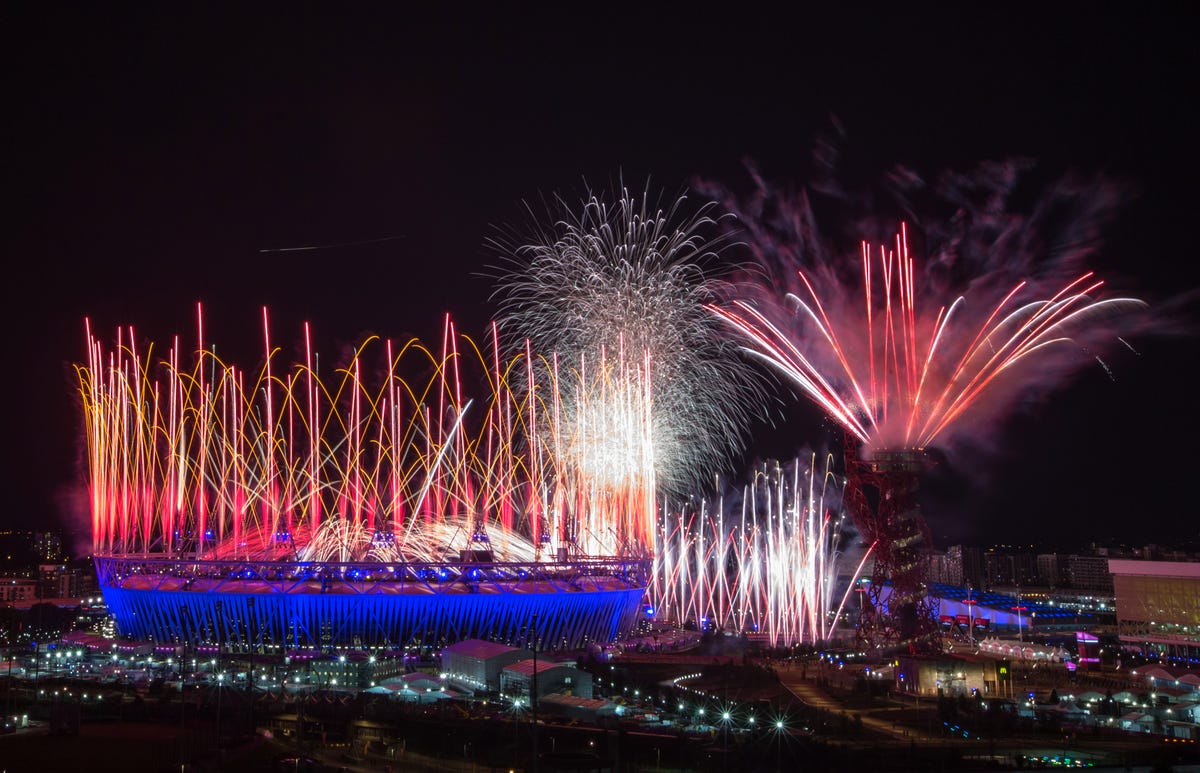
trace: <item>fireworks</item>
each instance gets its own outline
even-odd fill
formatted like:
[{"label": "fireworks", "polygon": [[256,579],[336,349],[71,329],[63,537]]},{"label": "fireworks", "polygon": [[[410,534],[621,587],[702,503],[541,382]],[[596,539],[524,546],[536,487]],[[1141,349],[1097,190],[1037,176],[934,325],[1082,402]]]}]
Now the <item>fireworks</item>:
[{"label": "fireworks", "polygon": [[[447,318],[440,355],[414,340],[400,346],[370,338],[332,376],[319,374],[306,325],[304,362],[280,369],[263,309],[264,365],[256,372],[221,362],[204,341],[201,315],[193,358],[178,337],[161,360],[139,345],[132,329],[119,332],[116,349],[109,351],[87,329],[89,360],[77,368],[86,429],[94,550],[101,554],[192,555],[200,559],[436,562],[469,550],[486,550],[498,560],[529,561],[543,555],[643,555],[651,543],[653,506],[586,487],[587,477],[566,475],[544,438],[570,437],[579,430],[557,426],[575,419],[560,409],[559,396],[542,391],[534,374],[541,362],[528,352],[506,361],[488,357]],[[485,385],[480,400],[466,396],[470,384]],[[586,395],[574,395],[573,405],[586,405]],[[407,381],[401,373],[427,374]]]},{"label": "fireworks", "polygon": [[985,306],[982,323],[971,319],[965,295],[933,312],[918,302],[914,262],[909,253],[906,233],[903,226],[892,250],[879,246],[877,263],[868,244],[862,244],[862,313],[847,318],[844,300],[818,291],[821,275],[798,271],[806,294],[786,294],[801,321],[786,331],[750,302],[736,299],[730,308],[709,307],[749,339],[749,352],[778,369],[860,441],[881,448],[921,448],[933,444],[950,424],[1004,380],[1005,373],[1046,349],[1072,343],[1071,335],[1087,333],[1088,322],[1145,306],[1135,298],[1093,298],[1104,283],[1089,272],[1073,279],[1048,298],[1024,299],[1025,281],[1014,286],[995,305]]},{"label": "fireworks", "polygon": [[[660,529],[654,576],[649,592],[658,616],[731,630],[762,632],[773,646],[829,640],[870,550],[857,563],[843,567],[841,491],[827,464],[824,474],[817,470],[815,454],[809,461],[797,460],[786,468],[764,463],[741,494],[740,502],[728,510],[725,500],[702,501],[698,511],[669,513]],[[838,577],[842,569],[850,570],[842,588]]]},{"label": "fireworks", "polygon": [[[861,240],[856,261],[820,235],[807,190],[797,197],[777,195],[755,174],[758,191],[743,203],[723,195],[750,236],[747,242],[765,276],[745,293],[707,307],[743,338],[745,351],[780,374],[846,431],[846,501],[861,532],[875,544],[875,560],[858,635],[869,645],[938,650],[936,621],[925,591],[921,550],[930,541],[916,495],[924,449],[936,444],[944,449],[980,430],[1015,403],[1048,390],[1095,356],[1094,350],[1133,323],[1146,304],[1136,298],[1099,296],[1105,283],[1081,265],[1095,250],[1097,226],[1116,199],[1112,186],[1061,182],[1026,216],[1007,209],[1021,169],[1017,164],[985,165],[976,176],[946,175],[937,190],[954,208],[947,222],[921,217],[928,261],[923,264],[911,257],[907,225],[880,244]],[[916,219],[910,197],[925,190],[923,182],[902,168],[890,177],[904,210]],[[878,217],[858,218],[859,237],[879,234]],[[843,204],[854,198],[828,179],[821,188]],[[892,591],[885,606],[879,593],[886,582]]]},{"label": "fireworks", "polygon": [[[747,352],[778,371],[862,444],[873,449],[921,448],[945,443],[1020,399],[1050,388],[1094,357],[1102,342],[1113,340],[1147,304],[1133,297],[1100,297],[1105,282],[1082,264],[1094,252],[1099,221],[1113,208],[1113,186],[1061,182],[1026,216],[1005,209],[1022,168],[1013,164],[986,165],[976,176],[946,175],[939,191],[954,205],[954,216],[944,224],[931,219],[922,227],[931,256],[924,264],[911,255],[907,225],[884,244],[860,243],[857,260],[847,260],[820,237],[807,195],[792,199],[772,192],[758,176],[759,192],[742,207],[728,199],[750,236],[749,246],[771,280],[738,298],[708,307],[744,337]],[[912,174],[892,176],[902,196],[921,188]],[[880,228],[872,218],[861,218],[857,225],[871,234]],[[1035,259],[1039,250],[1050,253],[1041,265]]]},{"label": "fireworks", "polygon": [[706,278],[702,267],[714,257],[719,240],[708,240],[703,233],[715,224],[708,204],[687,215],[682,197],[665,210],[654,208],[645,193],[640,199],[625,193],[613,204],[591,196],[576,214],[560,199],[554,225],[530,238],[497,245],[512,266],[500,279],[501,329],[513,347],[528,345],[548,358],[536,375],[559,398],[557,427],[564,433],[551,440],[575,473],[599,488],[639,489],[651,510],[656,492],[683,494],[704,483],[740,447],[754,403],[753,380],[720,332],[720,325],[703,307],[716,298],[714,280]]}]

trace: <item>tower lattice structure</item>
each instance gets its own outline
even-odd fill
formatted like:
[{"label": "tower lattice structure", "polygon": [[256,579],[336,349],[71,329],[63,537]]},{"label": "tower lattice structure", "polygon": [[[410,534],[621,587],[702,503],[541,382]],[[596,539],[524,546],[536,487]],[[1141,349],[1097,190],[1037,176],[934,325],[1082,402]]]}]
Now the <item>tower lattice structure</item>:
[{"label": "tower lattice structure", "polygon": [[846,506],[860,531],[873,548],[874,563],[869,585],[864,594],[858,632],[860,641],[871,648],[906,649],[910,652],[938,652],[941,648],[936,606],[927,593],[927,563],[924,554],[932,545],[927,524],[920,510],[917,498],[919,478],[926,465],[925,454],[919,449],[878,449],[867,459],[863,458],[861,443],[848,436],[844,455],[847,479],[845,494]]}]

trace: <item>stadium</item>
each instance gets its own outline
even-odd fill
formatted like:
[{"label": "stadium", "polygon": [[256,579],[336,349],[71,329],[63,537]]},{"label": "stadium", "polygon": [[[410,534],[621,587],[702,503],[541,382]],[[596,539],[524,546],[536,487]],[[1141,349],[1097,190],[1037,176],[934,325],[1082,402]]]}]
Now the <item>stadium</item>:
[{"label": "stadium", "polygon": [[580,648],[595,642],[608,643],[630,627],[640,610],[647,568],[644,561],[589,557],[544,563],[484,562],[425,564],[312,563],[304,562],[223,562],[101,555],[95,559],[105,600],[123,635],[143,640],[197,644],[219,642],[256,651],[263,648],[393,647],[441,643],[479,637],[526,642],[533,636],[536,619],[536,637],[543,646]]},{"label": "stadium", "polygon": [[[159,360],[124,330],[110,352],[88,332],[89,360],[76,368],[85,419],[94,559],[103,595],[123,637],[191,646],[217,644],[248,651],[321,648],[438,646],[470,637],[543,648],[578,648],[611,642],[633,626],[642,608],[651,562],[653,478],[599,478],[555,449],[558,439],[581,429],[554,426],[555,417],[584,415],[579,405],[562,411],[558,394],[538,391],[538,360],[526,354],[508,362],[487,358],[448,321],[440,355],[413,341],[401,347],[370,339],[323,382],[306,327],[304,363],[279,367],[264,313],[266,356],[259,371],[248,372],[220,361],[199,335],[190,358],[179,341]],[[486,400],[463,397],[482,384]]]}]

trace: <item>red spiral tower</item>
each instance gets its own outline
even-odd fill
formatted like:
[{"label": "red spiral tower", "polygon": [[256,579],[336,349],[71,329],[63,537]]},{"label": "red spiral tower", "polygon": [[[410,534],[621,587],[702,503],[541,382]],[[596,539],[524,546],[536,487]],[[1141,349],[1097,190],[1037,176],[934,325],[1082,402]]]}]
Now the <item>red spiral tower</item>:
[{"label": "red spiral tower", "polygon": [[927,594],[925,552],[931,544],[928,528],[917,501],[919,479],[928,462],[923,450],[911,448],[875,450],[865,459],[861,443],[848,434],[844,455],[847,480],[845,492],[846,507],[868,543],[873,543],[874,564],[868,589],[862,596],[863,609],[858,630],[859,641],[873,649],[903,648],[910,652],[937,652],[941,647],[936,611]]}]

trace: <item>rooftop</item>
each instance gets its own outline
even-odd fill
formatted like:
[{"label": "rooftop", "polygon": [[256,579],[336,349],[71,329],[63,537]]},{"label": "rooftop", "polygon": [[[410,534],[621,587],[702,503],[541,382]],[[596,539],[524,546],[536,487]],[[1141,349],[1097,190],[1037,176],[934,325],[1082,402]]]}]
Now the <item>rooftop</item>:
[{"label": "rooftop", "polygon": [[1200,562],[1153,561],[1116,559],[1109,559],[1109,573],[1114,575],[1168,577],[1195,579],[1200,579]]},{"label": "rooftop", "polygon": [[495,642],[477,639],[467,639],[448,646],[443,650],[443,654],[448,653],[485,660],[499,655],[521,651],[517,648]]},{"label": "rooftop", "polygon": [[575,668],[575,663],[569,663],[550,661],[541,659],[537,660],[529,659],[519,661],[515,662],[505,667],[504,670],[530,675],[534,673],[535,666],[538,673],[560,667]]},{"label": "rooftop", "polygon": [[544,696],[539,699],[540,703],[545,704],[547,703],[565,706],[571,706],[589,709],[600,709],[612,705],[610,701],[600,698],[586,698],[579,696],[560,694],[555,693]]}]

